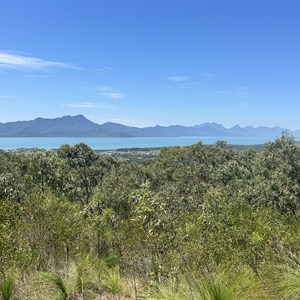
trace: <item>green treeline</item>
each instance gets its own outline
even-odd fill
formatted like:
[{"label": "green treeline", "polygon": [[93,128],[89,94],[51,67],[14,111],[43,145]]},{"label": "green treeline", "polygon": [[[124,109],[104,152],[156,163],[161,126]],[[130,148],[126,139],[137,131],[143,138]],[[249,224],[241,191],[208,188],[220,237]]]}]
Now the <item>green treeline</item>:
[{"label": "green treeline", "polygon": [[300,148],[289,135],[283,134],[280,138],[269,144],[261,151],[250,150],[236,151],[222,141],[212,145],[197,144],[187,147],[163,148],[157,158],[145,160],[141,163],[128,162],[96,153],[83,143],[73,146],[65,145],[55,151],[36,150],[27,152],[0,151],[0,299],[80,300],[97,299],[233,300],[244,299],[300,299]]}]

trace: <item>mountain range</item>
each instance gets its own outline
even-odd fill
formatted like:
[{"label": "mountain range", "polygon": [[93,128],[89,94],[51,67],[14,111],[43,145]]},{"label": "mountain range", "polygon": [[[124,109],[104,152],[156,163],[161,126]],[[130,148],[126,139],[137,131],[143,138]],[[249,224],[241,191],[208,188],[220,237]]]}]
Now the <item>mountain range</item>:
[{"label": "mountain range", "polygon": [[180,125],[147,127],[141,128],[128,126],[120,124],[109,122],[100,125],[89,120],[81,114],[74,116],[65,116],[53,119],[39,118],[29,121],[21,121],[4,123],[0,123],[0,137],[168,137],[191,136],[214,136],[227,137],[231,136],[246,137],[254,136],[261,137],[275,137],[280,136],[283,131],[287,131],[296,137],[300,137],[300,130],[292,131],[284,128],[276,127],[263,127],[265,126],[255,127],[250,126],[244,127],[237,125],[227,129],[223,125],[215,123],[204,123],[200,125],[190,126],[184,126]]}]

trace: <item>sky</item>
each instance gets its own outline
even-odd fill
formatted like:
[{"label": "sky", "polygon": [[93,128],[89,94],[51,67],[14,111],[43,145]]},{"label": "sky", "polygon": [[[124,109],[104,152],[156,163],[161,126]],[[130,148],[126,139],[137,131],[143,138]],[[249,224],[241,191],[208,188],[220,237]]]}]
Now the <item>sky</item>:
[{"label": "sky", "polygon": [[276,0],[203,1],[175,0],[105,0],[28,1],[0,0],[0,122],[34,119],[38,117],[50,118],[82,114],[94,122],[101,124],[109,121],[137,127],[180,124],[190,126],[207,122],[217,122],[229,128],[237,124],[241,126],[279,126],[291,129],[300,129],[300,1]]}]

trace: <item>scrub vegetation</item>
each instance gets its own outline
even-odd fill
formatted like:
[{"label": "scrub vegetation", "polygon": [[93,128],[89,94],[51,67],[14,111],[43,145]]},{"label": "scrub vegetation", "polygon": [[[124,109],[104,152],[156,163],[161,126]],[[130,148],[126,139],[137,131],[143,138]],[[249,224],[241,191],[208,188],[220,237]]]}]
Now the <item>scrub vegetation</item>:
[{"label": "scrub vegetation", "polygon": [[138,163],[127,161],[92,151],[85,143],[73,146],[65,145],[56,151],[35,150],[27,152],[9,151],[0,151],[0,300],[37,300],[142,299],[165,300],[250,300],[254,299],[295,300],[300,298],[300,148],[289,134],[284,134],[258,151],[252,149],[236,150],[221,141],[213,145],[196,144],[186,147],[174,147],[161,149],[158,156]]}]

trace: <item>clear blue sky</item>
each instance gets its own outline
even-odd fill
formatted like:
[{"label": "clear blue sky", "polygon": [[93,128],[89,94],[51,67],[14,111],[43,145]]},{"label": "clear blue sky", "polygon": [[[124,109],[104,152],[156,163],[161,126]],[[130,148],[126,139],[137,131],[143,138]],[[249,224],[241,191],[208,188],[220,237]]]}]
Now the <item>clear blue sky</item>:
[{"label": "clear blue sky", "polygon": [[0,122],[33,119],[37,117],[52,117],[81,114],[100,124],[109,121],[141,127],[155,124],[166,125],[174,124],[191,125],[207,122],[217,122],[229,127],[238,124],[242,126],[251,125],[281,126],[292,129],[300,129],[300,1],[207,1],[170,0],[108,1],[0,1]]}]

